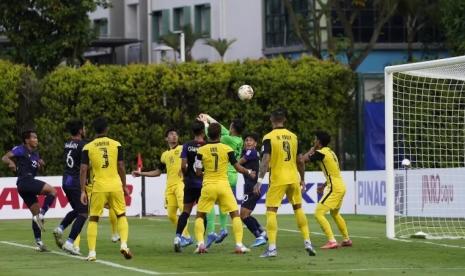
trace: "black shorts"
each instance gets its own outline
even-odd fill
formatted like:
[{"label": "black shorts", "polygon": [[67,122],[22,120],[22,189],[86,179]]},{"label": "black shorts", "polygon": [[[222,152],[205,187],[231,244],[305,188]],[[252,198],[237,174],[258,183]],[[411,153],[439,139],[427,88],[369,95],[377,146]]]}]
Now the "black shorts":
[{"label": "black shorts", "polygon": [[62,182],[62,186],[64,190],[67,189],[75,189],[80,190],[80,184],[79,177],[68,175],[63,175]]},{"label": "black shorts", "polygon": [[37,195],[39,195],[41,192],[43,188],[46,183],[40,180],[32,178],[22,178],[17,180],[17,189],[19,194],[24,201],[27,206],[30,207],[34,204],[38,202]]},{"label": "black shorts", "polygon": [[63,187],[63,189],[70,204],[73,210],[77,211],[79,214],[88,213],[88,206],[83,204],[82,203],[80,199],[81,195],[81,191],[78,189],[70,189]]},{"label": "black shorts", "polygon": [[184,197],[183,202],[184,204],[197,203],[200,197],[201,193],[201,188],[197,188],[185,187],[184,190]]},{"label": "black shorts", "polygon": [[241,206],[243,208],[253,211],[256,206],[256,205],[260,198],[260,195],[258,195],[252,192],[248,192],[250,193],[245,193],[244,196]]}]

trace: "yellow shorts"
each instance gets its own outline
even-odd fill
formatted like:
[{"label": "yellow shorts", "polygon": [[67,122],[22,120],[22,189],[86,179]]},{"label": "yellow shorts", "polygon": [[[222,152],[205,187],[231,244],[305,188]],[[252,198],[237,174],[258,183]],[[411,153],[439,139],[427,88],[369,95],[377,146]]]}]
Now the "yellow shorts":
[{"label": "yellow shorts", "polygon": [[266,207],[280,207],[282,201],[285,194],[287,198],[292,205],[301,204],[302,202],[302,197],[301,188],[299,183],[293,183],[295,184],[277,185],[270,185],[266,194],[266,198],[265,203]]},{"label": "yellow shorts", "polygon": [[182,212],[183,206],[184,188],[184,184],[180,184],[166,189],[165,192],[165,208],[169,207],[174,206],[181,210]]},{"label": "yellow shorts", "polygon": [[211,211],[215,203],[217,203],[222,213],[229,213],[238,210],[238,205],[236,199],[228,182],[218,183],[207,185],[202,188],[200,197],[198,203],[197,209],[199,212],[208,213]]},{"label": "yellow shorts", "polygon": [[319,202],[319,203],[328,207],[332,210],[335,209],[340,209],[342,205],[343,200],[345,193],[345,189],[336,191],[332,191],[328,189],[327,191],[326,189],[322,197]]},{"label": "yellow shorts", "polygon": [[123,191],[117,191],[113,192],[92,192],[89,198],[89,216],[101,216],[105,203],[108,203],[111,209],[115,211],[116,215],[120,215],[125,213],[126,205]]}]

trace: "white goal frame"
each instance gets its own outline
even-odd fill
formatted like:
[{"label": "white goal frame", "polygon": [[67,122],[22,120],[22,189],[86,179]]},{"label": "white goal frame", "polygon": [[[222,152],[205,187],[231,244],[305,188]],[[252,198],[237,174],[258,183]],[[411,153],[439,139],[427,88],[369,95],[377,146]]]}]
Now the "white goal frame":
[{"label": "white goal frame", "polygon": [[[393,73],[412,71],[445,66],[451,66],[457,64],[465,64],[465,56],[458,57],[455,57],[423,62],[392,66],[385,67],[385,148],[386,182],[386,236],[391,239],[396,238],[395,233],[395,182],[394,159],[394,119],[393,106],[394,102],[393,95]],[[465,76],[451,76],[447,75],[447,78],[465,81]],[[413,75],[428,77],[436,77],[421,72]]]}]

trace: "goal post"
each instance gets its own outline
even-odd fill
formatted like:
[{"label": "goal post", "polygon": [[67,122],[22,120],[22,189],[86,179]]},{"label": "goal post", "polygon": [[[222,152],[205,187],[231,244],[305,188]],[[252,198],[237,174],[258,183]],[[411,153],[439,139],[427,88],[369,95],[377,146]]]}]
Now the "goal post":
[{"label": "goal post", "polygon": [[465,238],[465,56],[385,67],[385,128],[386,188],[386,237],[391,238],[408,238],[416,235],[427,238]]}]

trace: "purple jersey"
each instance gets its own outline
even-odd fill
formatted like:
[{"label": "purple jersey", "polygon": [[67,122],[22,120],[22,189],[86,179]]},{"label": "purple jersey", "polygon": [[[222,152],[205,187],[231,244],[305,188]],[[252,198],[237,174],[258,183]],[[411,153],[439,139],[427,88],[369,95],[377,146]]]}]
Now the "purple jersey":
[{"label": "purple jersey", "polygon": [[37,173],[39,167],[39,163],[40,157],[37,151],[31,151],[24,145],[19,145],[15,147],[11,150],[16,160],[17,173],[18,179],[29,177],[35,177]]},{"label": "purple jersey", "polygon": [[256,172],[256,177],[251,179],[249,175],[244,175],[244,180],[246,188],[248,188],[252,187],[256,184],[258,177],[259,165],[260,155],[257,150],[253,149],[248,150],[244,149],[241,154],[241,158],[245,158],[246,161],[242,166],[248,169],[250,169]]},{"label": "purple jersey", "polygon": [[80,171],[81,160],[82,150],[86,143],[85,141],[81,140],[73,140],[71,139],[64,144],[64,175],[72,176],[75,177],[79,177]]},{"label": "purple jersey", "polygon": [[187,159],[187,170],[184,174],[184,179],[185,187],[194,188],[200,188],[202,185],[202,177],[197,176],[194,168],[195,156],[196,158],[198,148],[204,145],[206,142],[200,142],[193,140],[183,144],[183,148],[181,154],[181,159]]}]

